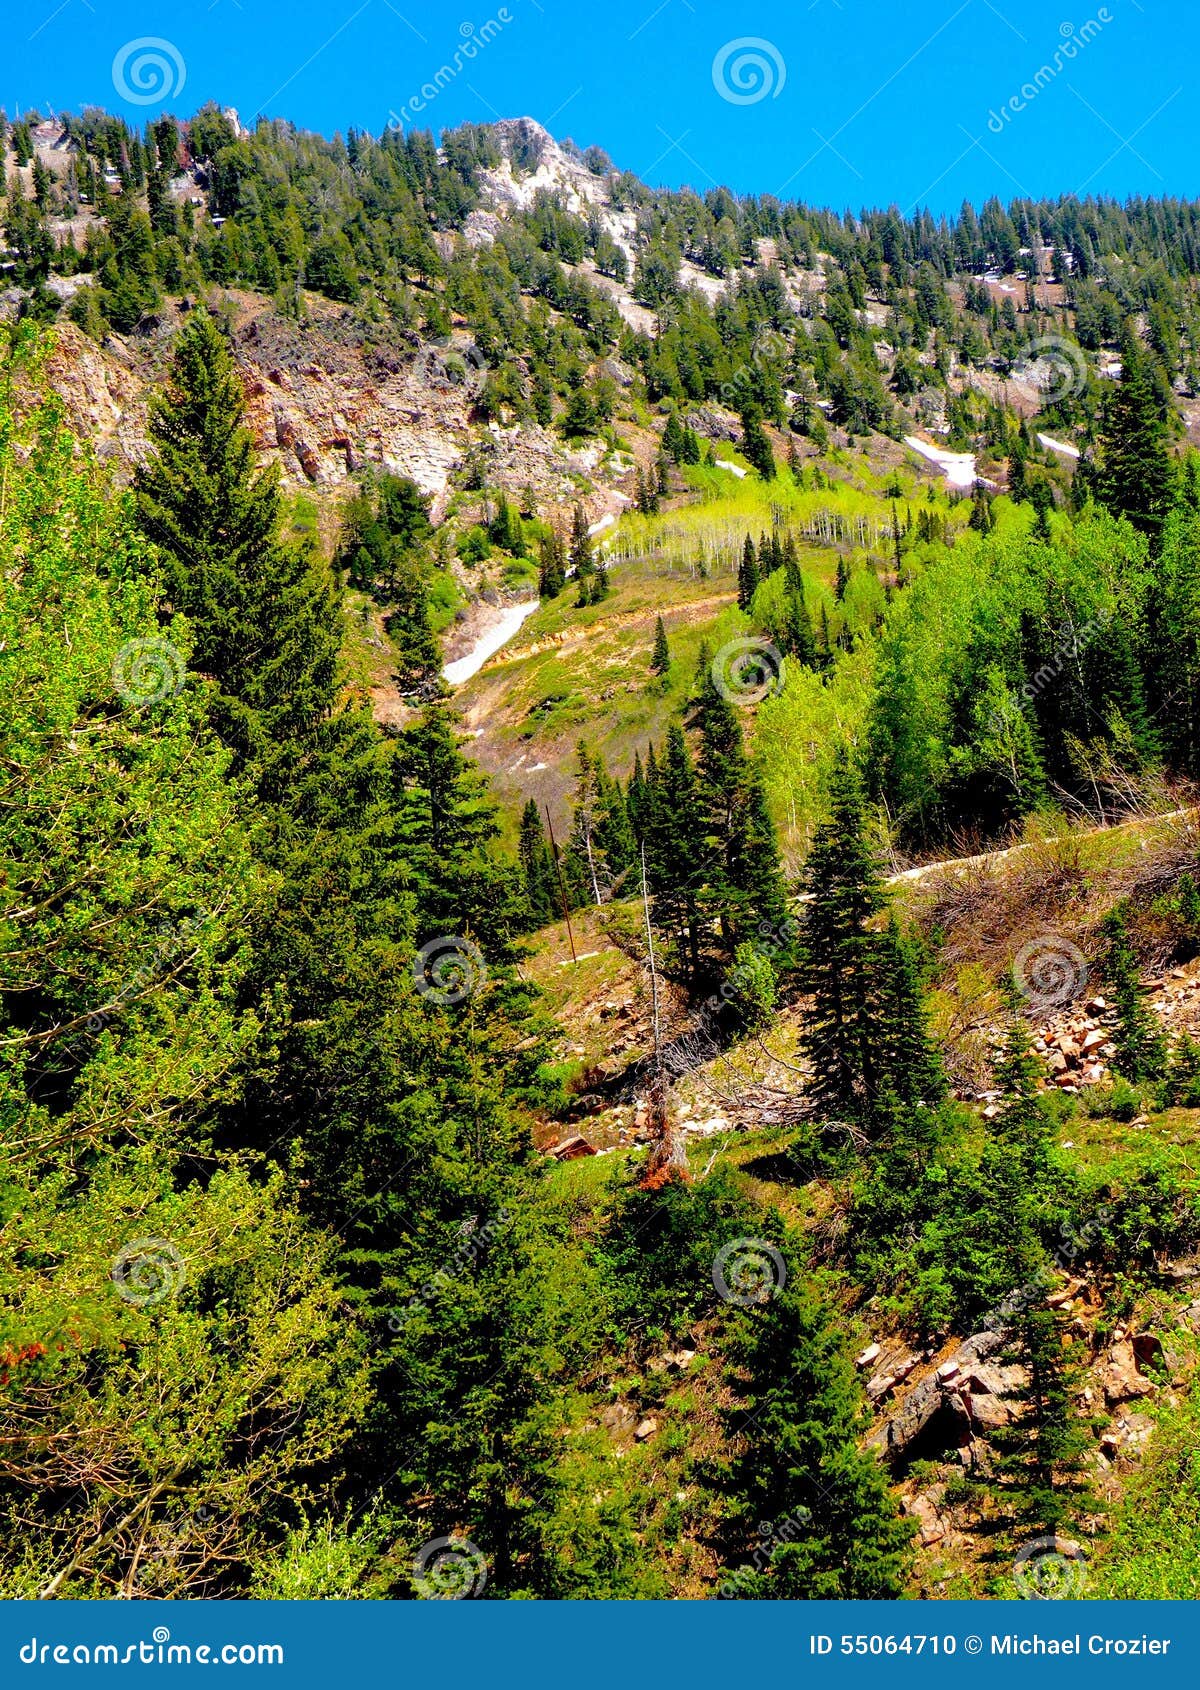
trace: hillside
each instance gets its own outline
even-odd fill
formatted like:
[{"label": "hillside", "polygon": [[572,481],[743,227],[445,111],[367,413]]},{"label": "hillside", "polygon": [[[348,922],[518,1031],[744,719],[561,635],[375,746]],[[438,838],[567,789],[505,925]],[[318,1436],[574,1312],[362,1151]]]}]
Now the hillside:
[{"label": "hillside", "polygon": [[445,132],[322,137],[211,107],[137,131],[103,113],[3,123],[0,633],[12,802],[0,812],[5,1220],[0,1225],[0,1586],[8,1596],[398,1596],[766,1598],[1197,1595],[1200,1308],[1200,455],[1200,204],[998,200],[949,220],[655,189],[524,117]]}]

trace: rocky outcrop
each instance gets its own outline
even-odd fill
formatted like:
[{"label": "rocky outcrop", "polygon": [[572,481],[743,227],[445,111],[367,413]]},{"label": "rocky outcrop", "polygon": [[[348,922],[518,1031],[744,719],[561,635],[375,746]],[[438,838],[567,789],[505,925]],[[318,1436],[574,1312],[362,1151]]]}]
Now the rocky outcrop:
[{"label": "rocky outcrop", "polygon": [[[888,1415],[867,1441],[886,1460],[901,1458],[941,1410],[948,1409],[959,1424],[959,1441],[968,1444],[976,1433],[1004,1423],[1010,1418],[1006,1397],[1019,1388],[1024,1376],[1021,1368],[1001,1364],[994,1360],[1007,1339],[1003,1329],[987,1329],[969,1338],[948,1357],[900,1395]],[[886,1386],[890,1390],[897,1382],[894,1377]]]}]

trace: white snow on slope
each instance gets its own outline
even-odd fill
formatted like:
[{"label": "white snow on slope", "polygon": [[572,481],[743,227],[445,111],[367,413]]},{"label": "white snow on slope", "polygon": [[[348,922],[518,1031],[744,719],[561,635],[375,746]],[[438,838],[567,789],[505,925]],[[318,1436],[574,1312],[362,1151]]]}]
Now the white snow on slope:
[{"label": "white snow on slope", "polygon": [[534,599],[505,607],[498,612],[469,651],[462,657],[444,666],[443,673],[448,685],[459,686],[476,674],[486,661],[506,644],[538,607],[539,600]]},{"label": "white snow on slope", "polygon": [[966,489],[970,489],[978,478],[975,455],[967,453],[953,453],[911,435],[903,437],[905,444],[941,469],[951,486]]}]

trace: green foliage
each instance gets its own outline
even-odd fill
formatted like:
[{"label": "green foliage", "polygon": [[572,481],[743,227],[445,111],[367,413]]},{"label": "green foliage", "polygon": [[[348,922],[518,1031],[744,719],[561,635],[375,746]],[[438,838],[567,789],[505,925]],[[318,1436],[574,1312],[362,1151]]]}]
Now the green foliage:
[{"label": "green foliage", "polygon": [[729,1594],[754,1599],[878,1599],[898,1596],[904,1589],[912,1527],[899,1516],[875,1454],[857,1447],[866,1425],[860,1395],[841,1326],[817,1286],[797,1276],[772,1294],[764,1308],[747,1311],[734,1337],[733,1355],[747,1376],[732,1422],[746,1448],[729,1469],[734,1528],[756,1522],[769,1547],[766,1567],[743,1569],[729,1584]]}]

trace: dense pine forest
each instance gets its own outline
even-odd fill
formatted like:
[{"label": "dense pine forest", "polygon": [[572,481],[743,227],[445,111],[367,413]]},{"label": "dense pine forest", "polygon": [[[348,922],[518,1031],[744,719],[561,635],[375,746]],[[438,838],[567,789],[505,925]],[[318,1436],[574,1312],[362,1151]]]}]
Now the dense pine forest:
[{"label": "dense pine forest", "polygon": [[[0,682],[6,702],[0,818],[0,1590],[6,1597],[587,1598],[1194,1597],[1200,1590],[1200,1175],[1200,202],[994,201],[949,219],[657,190],[529,121],[332,140],[211,107],[137,131],[106,115],[0,118]],[[508,641],[454,670],[514,610]]]}]

